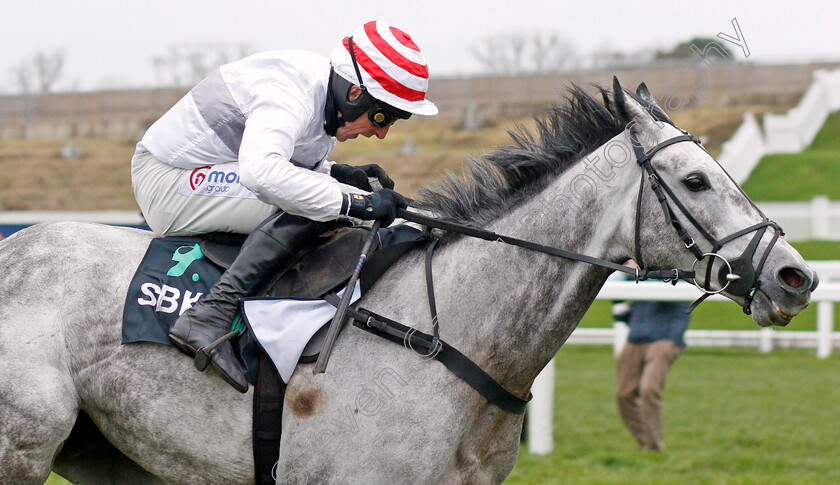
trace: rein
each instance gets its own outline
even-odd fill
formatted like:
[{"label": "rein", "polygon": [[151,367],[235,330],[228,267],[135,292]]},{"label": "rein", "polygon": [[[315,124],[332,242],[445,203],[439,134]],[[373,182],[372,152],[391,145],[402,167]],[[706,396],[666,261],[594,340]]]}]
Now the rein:
[{"label": "rein", "polygon": [[666,270],[657,270],[641,269],[623,265],[606,260],[558,248],[499,234],[472,226],[429,217],[421,214],[403,209],[398,209],[397,216],[411,222],[430,227],[489,241],[500,242],[538,252],[620,271],[635,277],[636,281],[641,281],[649,279],[657,279],[675,284],[679,278],[694,278],[694,272],[676,269]]},{"label": "rein", "polygon": [[[651,159],[657,152],[671,145],[682,142],[693,142],[705,150],[697,137],[682,130],[682,134],[661,142],[646,153],[633,133],[629,133],[634,152],[642,171],[637,203],[634,242],[634,257],[640,268],[629,267],[606,260],[500,234],[472,226],[434,218],[404,209],[396,210],[399,218],[425,226],[489,241],[499,242],[550,255],[603,267],[634,276],[636,281],[658,279],[675,285],[679,279],[690,278],[704,294],[690,306],[689,312],[709,296],[728,290],[731,294],[745,297],[743,309],[747,315],[755,293],[759,288],[759,276],[772,248],[783,233],[779,226],[765,216],[724,169],[725,173],[762,217],[762,221],[718,240],[697,221],[652,166]],[[439,338],[439,322],[435,299],[432,271],[432,259],[438,240],[432,237],[425,251],[425,269],[428,301],[432,319],[433,334],[429,335],[364,309],[346,308],[347,315],[355,320],[354,326],[401,344],[426,358],[438,360],[490,402],[508,412],[523,414],[531,393],[524,399],[512,393],[468,358]],[[696,259],[691,270],[651,270],[646,267],[641,252],[641,221],[643,194],[646,178],[661,207],[666,222],[672,226],[683,243]],[[717,253],[724,245],[751,232],[756,232],[741,256],[731,261]],[[703,253],[676,217],[671,201],[712,247],[711,251]],[[774,234],[757,266],[753,266],[752,261],[760,242],[768,227],[774,228]],[[715,291],[711,287],[712,268],[715,257],[723,261],[717,275],[721,288]],[[705,283],[701,286],[695,279],[697,263],[708,258],[709,262],[705,270]],[[326,300],[339,307],[338,298],[332,294]]]},{"label": "rein", "polygon": [[[704,294],[690,306],[689,312],[710,296],[728,290],[732,295],[744,297],[743,312],[750,315],[750,305],[759,286],[759,277],[771,250],[783,232],[778,224],[768,218],[743,191],[721,165],[723,171],[750,204],[762,216],[762,221],[718,240],[703,227],[680,201],[651,164],[652,157],[661,150],[671,145],[682,142],[693,142],[708,154],[698,138],[681,129],[682,134],[665,140],[646,152],[633,133],[629,133],[636,159],[642,170],[636,209],[636,214],[634,259],[640,268],[634,268],[606,260],[500,234],[471,226],[425,216],[405,209],[397,209],[398,217],[422,225],[488,241],[501,242],[533,251],[603,267],[631,275],[636,282],[653,279],[675,284],[681,279],[690,279]],[[643,194],[646,178],[661,206],[666,223],[670,224],[686,247],[696,258],[691,270],[672,269],[668,270],[653,270],[646,267],[641,252],[641,215]],[[752,232],[756,232],[753,238],[739,257],[731,261],[717,253],[725,244]],[[709,252],[703,252],[676,217],[669,201],[673,202],[684,216],[713,247]],[[774,235],[762,255],[758,265],[754,266],[751,261],[768,226],[774,228]],[[711,258],[705,270],[705,281],[703,285],[698,284],[695,277],[697,263],[707,258]],[[714,290],[711,286],[713,261],[716,257],[723,262],[717,274],[720,289]]]}]

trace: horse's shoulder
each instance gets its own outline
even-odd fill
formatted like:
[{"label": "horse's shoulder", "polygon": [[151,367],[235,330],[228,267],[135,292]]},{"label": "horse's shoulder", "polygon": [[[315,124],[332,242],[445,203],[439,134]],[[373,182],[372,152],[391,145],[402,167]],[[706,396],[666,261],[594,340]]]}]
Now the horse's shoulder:
[{"label": "horse's shoulder", "polygon": [[3,240],[0,245],[0,257],[5,256],[15,259],[26,259],[31,264],[44,264],[50,261],[58,262],[70,259],[87,259],[84,255],[89,254],[94,258],[116,254],[137,254],[138,261],[154,236],[151,232],[133,228],[113,226],[88,222],[66,221],[41,223],[26,227]]}]

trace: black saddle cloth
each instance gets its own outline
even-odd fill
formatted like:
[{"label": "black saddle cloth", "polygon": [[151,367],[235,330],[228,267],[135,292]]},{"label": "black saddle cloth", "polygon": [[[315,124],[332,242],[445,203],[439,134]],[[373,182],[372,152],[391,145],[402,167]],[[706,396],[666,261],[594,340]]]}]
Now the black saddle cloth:
[{"label": "black saddle cloth", "polygon": [[[207,292],[236,257],[245,237],[215,234],[204,237],[170,237],[153,239],[129,287],[123,317],[123,344],[138,342],[154,342],[171,346],[168,336],[169,329],[178,316]],[[268,297],[316,298],[343,287],[353,272],[369,229],[356,226],[339,226],[320,235],[318,244],[299,253],[293,266],[286,272],[271,278],[259,294]],[[402,255],[424,241],[425,237],[421,231],[406,225],[401,225],[379,230],[375,252],[369,257],[360,276],[360,285],[363,293]],[[241,359],[247,370],[246,376],[252,384],[256,382],[259,367],[258,362],[261,351],[252,333],[246,328],[245,333],[233,342],[235,351]]]}]

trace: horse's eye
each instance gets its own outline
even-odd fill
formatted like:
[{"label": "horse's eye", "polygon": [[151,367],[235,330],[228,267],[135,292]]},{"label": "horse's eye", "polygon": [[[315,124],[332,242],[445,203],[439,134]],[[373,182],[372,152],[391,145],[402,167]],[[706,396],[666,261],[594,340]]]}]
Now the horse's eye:
[{"label": "horse's eye", "polygon": [[688,189],[695,192],[705,190],[709,188],[709,184],[707,180],[704,175],[696,173],[691,174],[685,178],[684,183]]}]

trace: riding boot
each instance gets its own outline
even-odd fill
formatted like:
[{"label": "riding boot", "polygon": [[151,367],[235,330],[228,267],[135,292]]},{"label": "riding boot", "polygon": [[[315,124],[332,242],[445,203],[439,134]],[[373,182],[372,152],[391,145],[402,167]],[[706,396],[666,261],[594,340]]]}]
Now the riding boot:
[{"label": "riding boot", "polygon": [[209,361],[223,379],[240,392],[247,392],[248,386],[244,368],[234,354],[230,338],[237,336],[240,332],[232,332],[231,325],[239,310],[241,298],[255,294],[269,278],[288,269],[293,263],[297,252],[313,242],[326,228],[325,224],[279,211],[267,219],[247,237],[236,259],[206,295],[179,317],[169,331],[169,338],[183,351],[196,357],[196,368],[201,371],[205,370]]}]

